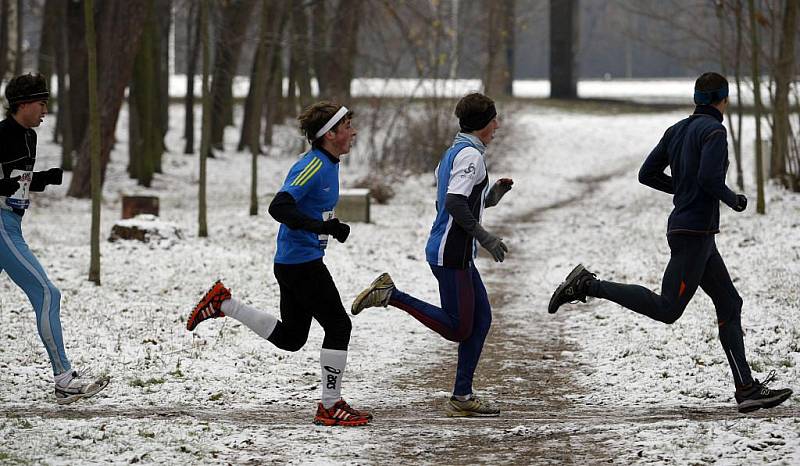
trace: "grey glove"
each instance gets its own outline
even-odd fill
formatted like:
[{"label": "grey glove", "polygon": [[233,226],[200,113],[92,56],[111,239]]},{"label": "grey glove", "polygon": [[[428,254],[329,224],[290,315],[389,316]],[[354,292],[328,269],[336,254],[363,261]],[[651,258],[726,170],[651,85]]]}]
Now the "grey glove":
[{"label": "grey glove", "polygon": [[509,178],[501,178],[496,181],[490,189],[486,197],[484,204],[485,207],[492,207],[497,205],[502,198],[508,191],[512,189],[513,180]]},{"label": "grey glove", "polygon": [[506,252],[508,252],[507,246],[503,243],[502,239],[485,230],[479,223],[475,228],[475,237],[484,249],[486,249],[492,256],[495,262],[503,262],[505,257]]}]

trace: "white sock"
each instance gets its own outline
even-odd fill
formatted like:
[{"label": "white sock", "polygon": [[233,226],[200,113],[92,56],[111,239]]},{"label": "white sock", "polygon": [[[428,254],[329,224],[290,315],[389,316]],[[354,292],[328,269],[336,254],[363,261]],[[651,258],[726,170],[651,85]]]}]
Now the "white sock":
[{"label": "white sock", "polygon": [[463,401],[461,402],[467,401],[472,398],[472,394],[467,394],[469,395],[452,395],[459,401]]},{"label": "white sock", "polygon": [[55,384],[61,387],[66,387],[72,379],[74,371],[73,370],[69,370],[54,376],[54,380]]},{"label": "white sock", "polygon": [[232,298],[223,302],[221,306],[221,310],[226,316],[231,317],[237,320],[265,339],[269,338],[276,326],[278,321],[275,317],[266,312],[261,311]]},{"label": "white sock", "polygon": [[328,409],[334,405],[341,397],[341,384],[345,369],[347,357],[347,351],[321,348],[320,361],[322,373],[322,396],[321,401],[324,407]]}]

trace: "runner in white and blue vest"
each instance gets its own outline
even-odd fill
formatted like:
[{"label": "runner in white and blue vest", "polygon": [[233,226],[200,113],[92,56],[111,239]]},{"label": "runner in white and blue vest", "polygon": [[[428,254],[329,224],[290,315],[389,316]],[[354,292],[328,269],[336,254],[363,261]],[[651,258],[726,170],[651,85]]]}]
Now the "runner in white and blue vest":
[{"label": "runner in white and blue vest", "polygon": [[481,220],[484,208],[495,206],[514,183],[511,179],[501,178],[490,187],[485,155],[486,147],[493,139],[499,125],[494,101],[478,92],[462,97],[456,106],[455,113],[459,120],[460,131],[455,137],[453,143],[444,153],[435,171],[437,191],[436,214],[426,247],[426,259],[439,284],[441,307],[427,303],[397,289],[388,273],[383,273],[358,295],[352,305],[351,312],[355,315],[367,308],[390,305],[405,311],[426,326],[448,340],[458,342],[458,364],[453,392],[445,406],[447,416],[498,416],[500,411],[493,403],[478,397],[473,392],[473,378],[491,323],[491,309],[486,289],[474,262],[477,255],[476,241],[489,252],[496,262],[502,262],[508,250],[502,239],[481,227]]},{"label": "runner in white and blue vest", "polygon": [[341,396],[341,392],[352,326],[332,277],[323,261],[330,236],[342,243],[349,237],[350,227],[336,218],[334,210],[339,198],[339,161],[351,148],[357,133],[351,122],[353,114],[347,107],[324,101],[309,106],[298,118],[301,131],[312,146],[290,169],[281,188],[270,204],[269,213],[280,224],[273,270],[280,289],[280,319],[265,311],[254,308],[232,297],[231,291],[220,281],[216,282],[193,309],[187,321],[187,329],[193,331],[203,320],[228,316],[237,320],[281,350],[298,351],[306,344],[312,319],[319,323],[325,333],[320,354],[322,396],[313,422],[320,425],[358,426],[367,424],[373,417],[370,413],[352,408]]},{"label": "runner in white and blue vest", "polygon": [[49,95],[45,79],[40,75],[25,74],[14,78],[6,85],[5,94],[8,104],[6,117],[0,124],[0,272],[5,271],[11,280],[25,292],[34,309],[39,336],[43,342],[53,370],[56,401],[60,404],[67,404],[96,394],[108,384],[108,377],[91,378],[86,374],[73,370],[64,347],[60,317],[61,294],[30,249],[22,233],[22,221],[26,211],[32,207],[30,192],[43,192],[48,185],[59,185],[62,181],[62,168],[53,168],[43,171],[35,171],[37,136],[33,128],[38,127],[47,115],[47,106]]}]

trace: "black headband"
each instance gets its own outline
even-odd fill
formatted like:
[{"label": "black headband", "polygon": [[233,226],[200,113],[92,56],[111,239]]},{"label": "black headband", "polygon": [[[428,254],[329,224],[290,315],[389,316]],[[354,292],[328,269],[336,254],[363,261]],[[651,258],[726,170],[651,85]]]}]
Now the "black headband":
[{"label": "black headband", "polygon": [[25,95],[7,96],[7,99],[10,105],[40,101],[47,100],[49,99],[49,92],[45,90],[46,91],[32,93]]},{"label": "black headband", "polygon": [[465,117],[459,119],[460,128],[462,132],[471,132],[483,129],[496,117],[497,113],[494,103],[491,103],[484,112],[477,113],[473,113]]}]

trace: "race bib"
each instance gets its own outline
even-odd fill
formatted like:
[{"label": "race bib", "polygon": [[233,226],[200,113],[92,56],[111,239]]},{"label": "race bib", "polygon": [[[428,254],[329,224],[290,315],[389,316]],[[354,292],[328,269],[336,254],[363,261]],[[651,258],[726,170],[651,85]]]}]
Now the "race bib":
[{"label": "race bib", "polygon": [[20,187],[13,195],[6,197],[6,203],[9,207],[19,209],[27,209],[30,205],[29,190],[32,179],[33,171],[13,170],[10,176],[12,178],[19,176],[19,181]]},{"label": "race bib", "polygon": [[[329,235],[327,234],[319,234],[318,236],[320,247],[322,250],[326,249],[328,243]],[[333,211],[327,211],[322,213],[322,218],[323,222],[334,218],[335,212]]]}]

